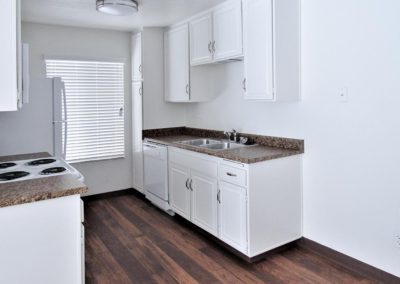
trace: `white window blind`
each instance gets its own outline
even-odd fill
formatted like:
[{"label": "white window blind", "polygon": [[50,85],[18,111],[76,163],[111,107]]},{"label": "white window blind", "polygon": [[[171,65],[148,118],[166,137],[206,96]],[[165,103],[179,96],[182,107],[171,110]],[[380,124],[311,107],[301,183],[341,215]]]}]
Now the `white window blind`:
[{"label": "white window blind", "polygon": [[66,93],[67,127],[66,161],[70,162],[78,162],[109,159],[123,157],[125,153],[124,130],[124,63],[118,62],[83,61],[79,60],[55,60],[45,59],[46,69],[48,78],[57,77],[61,77],[65,85]]}]

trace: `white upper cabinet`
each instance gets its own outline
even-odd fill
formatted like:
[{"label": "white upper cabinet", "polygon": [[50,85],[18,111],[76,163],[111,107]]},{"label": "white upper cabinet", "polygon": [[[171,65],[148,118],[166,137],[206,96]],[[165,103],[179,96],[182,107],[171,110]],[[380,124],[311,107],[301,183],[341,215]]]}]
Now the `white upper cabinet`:
[{"label": "white upper cabinet", "polygon": [[210,13],[204,16],[190,22],[190,43],[191,61],[191,65],[195,65],[204,64],[212,62],[213,58],[212,45],[213,41],[212,30],[212,17]]},{"label": "white upper cabinet", "polygon": [[212,49],[214,52],[214,60],[217,61],[236,58],[243,55],[242,28],[242,11],[241,0],[237,1],[227,2],[217,7],[213,13],[213,34],[214,40],[212,45]]},{"label": "white upper cabinet", "polygon": [[167,30],[164,35],[165,61],[165,100],[171,102],[186,102],[190,101],[190,91],[189,68],[189,32],[188,23],[180,26]]},{"label": "white upper cabinet", "polygon": [[217,62],[243,57],[242,30],[242,9],[240,0],[230,0],[218,6],[206,13],[190,21],[190,36],[191,64],[192,66]]},{"label": "white upper cabinet", "polygon": [[300,96],[300,5],[299,0],[243,0],[243,20],[244,64],[244,74],[243,87],[245,95],[245,99],[252,100],[277,101],[298,101]]},{"label": "white upper cabinet", "polygon": [[245,77],[244,86],[246,99],[257,99],[274,100],[273,71],[273,21],[272,0],[250,0],[244,2],[243,10],[244,18],[244,70]]},{"label": "white upper cabinet", "polygon": [[20,24],[18,23],[19,19],[19,1],[0,0],[1,5],[0,14],[0,39],[1,43],[0,48],[0,60],[1,64],[0,69],[0,111],[16,111],[18,108],[18,102],[19,92],[18,87],[19,83],[18,72],[19,28]]},{"label": "white upper cabinet", "polygon": [[139,81],[143,80],[143,75],[142,54],[142,35],[141,33],[137,33],[132,36],[132,42],[131,46],[132,54],[131,56],[132,60],[132,80],[135,81]]}]

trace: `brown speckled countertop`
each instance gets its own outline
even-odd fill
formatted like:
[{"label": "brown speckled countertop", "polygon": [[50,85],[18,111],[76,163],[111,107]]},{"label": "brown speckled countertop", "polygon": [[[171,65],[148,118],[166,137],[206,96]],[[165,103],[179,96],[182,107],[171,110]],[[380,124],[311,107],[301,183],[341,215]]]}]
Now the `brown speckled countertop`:
[{"label": "brown speckled countertop", "polygon": [[215,150],[176,143],[182,141],[196,139],[207,138],[224,139],[223,131],[219,131],[200,129],[181,127],[175,128],[144,130],[143,133],[143,137],[147,140],[162,144],[206,154],[234,161],[250,164],[300,154],[304,153],[304,140],[247,134],[241,133],[237,135],[239,136],[249,137],[256,144],[250,146],[232,149],[219,150]]},{"label": "brown speckled countertop", "polygon": [[[43,178],[3,183],[0,184],[0,208],[3,207],[27,203],[44,200],[62,197],[72,195],[85,193],[88,189],[86,185],[81,182],[72,175],[58,175],[60,176],[47,177]],[[50,157],[49,153],[36,153],[34,154],[30,154],[0,157],[0,162],[23,160]]]}]

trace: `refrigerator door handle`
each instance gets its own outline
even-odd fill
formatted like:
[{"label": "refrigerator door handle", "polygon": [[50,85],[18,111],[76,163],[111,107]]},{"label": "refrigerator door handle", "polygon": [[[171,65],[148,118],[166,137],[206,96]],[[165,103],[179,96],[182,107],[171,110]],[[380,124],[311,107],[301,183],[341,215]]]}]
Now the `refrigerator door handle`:
[{"label": "refrigerator door handle", "polygon": [[66,158],[67,140],[68,126],[67,118],[68,120],[67,110],[66,91],[65,84],[66,83],[62,82],[62,91],[63,103],[64,121],[63,119],[64,125],[64,137],[63,150],[62,154],[64,159]]}]

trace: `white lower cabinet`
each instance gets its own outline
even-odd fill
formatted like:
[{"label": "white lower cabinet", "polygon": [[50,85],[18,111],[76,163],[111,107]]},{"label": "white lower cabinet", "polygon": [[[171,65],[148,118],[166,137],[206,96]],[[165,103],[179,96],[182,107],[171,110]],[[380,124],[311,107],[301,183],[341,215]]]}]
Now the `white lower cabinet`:
[{"label": "white lower cabinet", "polygon": [[214,235],[233,248],[250,258],[298,239],[302,236],[301,175],[301,156],[299,155],[251,164],[244,164],[169,146],[169,186],[171,207],[175,212],[206,231]]},{"label": "white lower cabinet", "polygon": [[62,197],[0,208],[0,279],[0,283],[17,283],[48,284],[52,283],[63,284],[77,284],[84,283],[84,228],[82,224],[83,216],[80,195]]},{"label": "white lower cabinet", "polygon": [[224,182],[220,182],[220,194],[219,198],[220,202],[219,207],[219,221],[220,239],[236,249],[244,253],[247,253],[247,230],[246,193],[247,189]]},{"label": "white lower cabinet", "polygon": [[208,176],[196,171],[197,170],[191,170],[191,179],[190,188],[192,192],[191,214],[193,223],[214,235],[218,235],[218,205],[217,201],[218,191],[218,185],[217,178]]},{"label": "white lower cabinet", "polygon": [[190,177],[190,170],[182,166],[171,162],[169,165],[169,182],[170,200],[170,204],[172,208],[176,213],[189,220],[190,220],[190,204],[191,200],[190,196],[191,194],[189,190],[188,185]]},{"label": "white lower cabinet", "polygon": [[217,197],[218,193],[217,170],[217,162],[203,155],[170,147],[169,150],[169,176],[170,204],[175,213],[189,220],[206,231],[214,235],[218,235],[218,210]]}]

